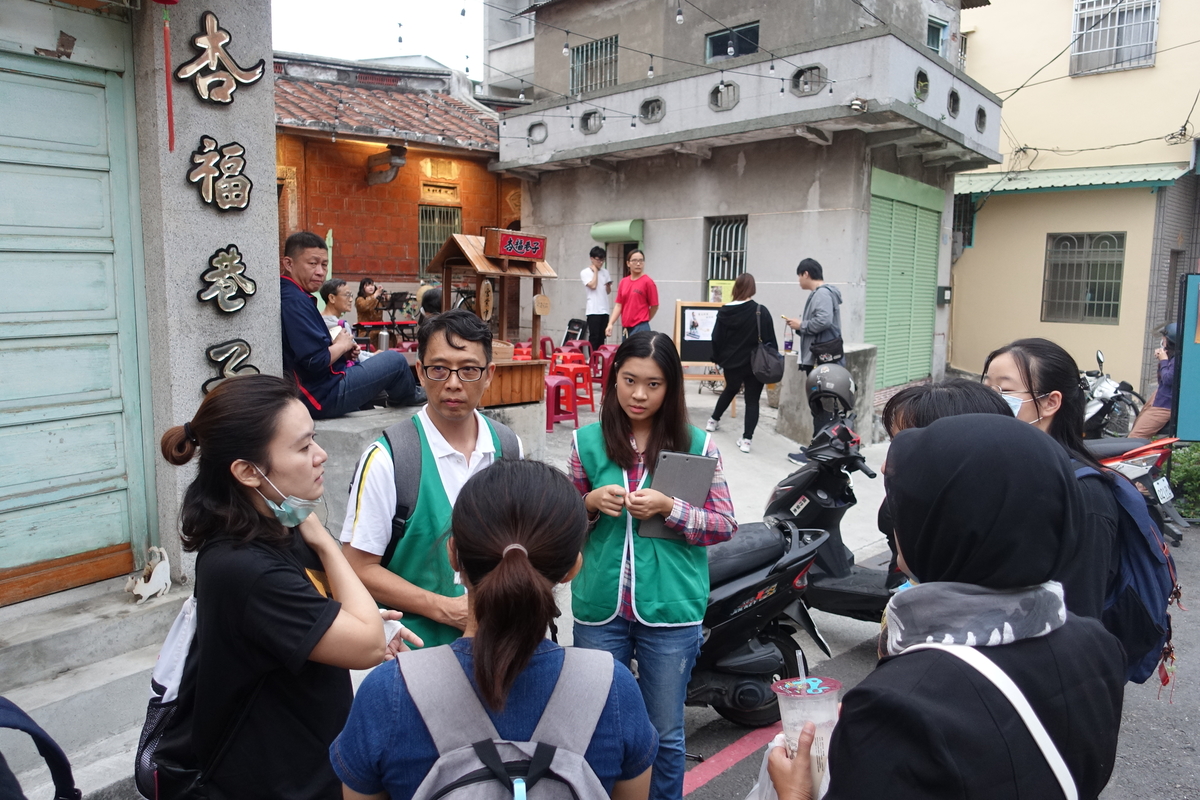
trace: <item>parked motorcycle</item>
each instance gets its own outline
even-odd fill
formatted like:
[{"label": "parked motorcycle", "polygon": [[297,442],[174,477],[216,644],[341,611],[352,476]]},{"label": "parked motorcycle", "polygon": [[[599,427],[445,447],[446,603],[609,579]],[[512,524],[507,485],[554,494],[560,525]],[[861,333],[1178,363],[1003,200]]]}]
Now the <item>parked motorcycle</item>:
[{"label": "parked motorcycle", "polygon": [[808,675],[808,663],[792,635],[813,625],[801,598],[806,586],[806,575],[820,546],[829,538],[823,530],[803,530],[791,523],[742,523],[734,539],[708,548],[710,595],[702,627],[704,640],[688,686],[686,701],[687,705],[709,705],[727,720],[750,727],[770,725],[781,717],[771,685],[777,680]]},{"label": "parked motorcycle", "polygon": [[1138,438],[1112,438],[1084,442],[1088,449],[1103,465],[1123,475],[1136,485],[1145,497],[1151,516],[1163,534],[1177,547],[1182,541],[1182,530],[1191,527],[1173,505],[1174,494],[1168,480],[1162,473],[1178,438],[1164,438],[1154,441]]},{"label": "parked motorcycle", "polygon": [[1097,369],[1082,373],[1082,378],[1087,387],[1087,399],[1085,409],[1084,439],[1099,439],[1103,437],[1127,437],[1130,430],[1145,401],[1127,381],[1117,382],[1103,371],[1104,359],[1102,351],[1096,350]]}]

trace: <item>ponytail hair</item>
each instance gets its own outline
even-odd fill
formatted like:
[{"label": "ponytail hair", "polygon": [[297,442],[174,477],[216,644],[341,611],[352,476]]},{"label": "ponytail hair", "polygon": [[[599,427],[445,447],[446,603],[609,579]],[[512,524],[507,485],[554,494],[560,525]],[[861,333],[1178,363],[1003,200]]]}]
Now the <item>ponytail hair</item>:
[{"label": "ponytail hair", "polygon": [[553,589],[575,566],[588,530],[587,513],[579,492],[563,473],[541,462],[500,460],[466,481],[453,508],[451,531],[460,568],[470,582],[473,610],[477,626],[473,645],[474,679],[484,702],[494,710],[502,710],[513,683],[528,664],[553,619],[559,615]]},{"label": "ponytail hair", "polygon": [[274,543],[285,541],[289,533],[275,520],[266,518],[258,512],[243,486],[233,476],[230,467],[236,460],[246,460],[270,472],[269,446],[277,430],[279,418],[291,402],[300,402],[296,384],[281,377],[256,374],[225,379],[208,393],[190,422],[167,429],[159,442],[164,460],[176,466],[187,464],[199,453],[197,475],[185,492],[180,513],[182,545],[186,551],[196,551],[211,538],[228,535],[246,541],[258,539]]}]

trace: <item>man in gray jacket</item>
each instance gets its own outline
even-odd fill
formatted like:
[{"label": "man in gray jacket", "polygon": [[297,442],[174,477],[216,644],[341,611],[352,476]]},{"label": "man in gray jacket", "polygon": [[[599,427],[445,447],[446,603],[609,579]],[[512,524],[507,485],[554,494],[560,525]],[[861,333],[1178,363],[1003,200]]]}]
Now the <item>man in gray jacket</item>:
[{"label": "man in gray jacket", "polygon": [[[806,258],[796,267],[800,288],[810,292],[800,319],[789,318],[786,324],[800,334],[799,341],[798,366],[807,375],[814,367],[817,360],[812,351],[812,345],[817,342],[828,342],[841,337],[840,309],[842,299],[839,289],[824,283],[822,267],[815,259]],[[803,464],[808,460],[801,452],[788,455],[789,460],[796,464]],[[832,363],[844,365],[844,356]]]}]

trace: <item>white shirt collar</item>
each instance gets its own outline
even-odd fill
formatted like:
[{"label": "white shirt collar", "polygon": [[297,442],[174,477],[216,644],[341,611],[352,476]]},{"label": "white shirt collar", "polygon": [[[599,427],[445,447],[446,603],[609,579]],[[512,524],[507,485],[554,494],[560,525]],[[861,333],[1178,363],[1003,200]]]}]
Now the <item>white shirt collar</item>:
[{"label": "white shirt collar", "polygon": [[[417,414],[425,431],[432,454],[437,458],[441,458],[456,455],[462,456],[446,439],[432,421],[425,405]],[[469,461],[473,463],[478,455],[495,454],[495,445],[488,426],[482,415],[475,409],[474,414],[477,425],[477,437],[474,450]]]}]

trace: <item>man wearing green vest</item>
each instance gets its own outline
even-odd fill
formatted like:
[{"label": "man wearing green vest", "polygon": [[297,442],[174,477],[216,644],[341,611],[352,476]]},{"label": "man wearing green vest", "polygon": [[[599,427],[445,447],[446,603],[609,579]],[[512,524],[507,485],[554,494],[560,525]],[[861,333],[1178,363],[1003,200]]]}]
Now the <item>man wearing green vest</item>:
[{"label": "man wearing green vest", "polygon": [[361,456],[353,479],[341,539],[346,557],[379,605],[405,612],[404,623],[430,647],[451,642],[460,636],[466,623],[467,603],[464,589],[449,563],[443,534],[448,531],[454,501],[466,480],[500,458],[522,458],[521,442],[509,428],[484,417],[476,410],[496,370],[491,360],[491,334],[487,325],[470,311],[454,310],[428,319],[418,330],[418,375],[429,402],[418,414],[387,429]]}]

